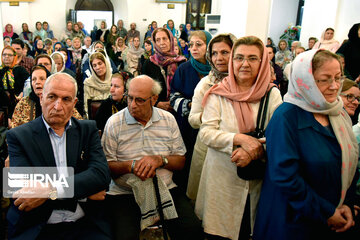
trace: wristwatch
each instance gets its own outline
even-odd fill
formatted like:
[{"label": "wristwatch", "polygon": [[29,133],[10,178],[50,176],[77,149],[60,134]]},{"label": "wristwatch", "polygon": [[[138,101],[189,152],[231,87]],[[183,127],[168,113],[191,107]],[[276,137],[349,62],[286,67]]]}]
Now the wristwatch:
[{"label": "wristwatch", "polygon": [[168,160],[166,156],[161,155],[163,163],[162,167],[164,167],[168,164]]},{"label": "wristwatch", "polygon": [[56,200],[58,195],[57,193],[57,189],[55,188],[54,188],[49,192],[48,197],[48,198],[52,200]]}]

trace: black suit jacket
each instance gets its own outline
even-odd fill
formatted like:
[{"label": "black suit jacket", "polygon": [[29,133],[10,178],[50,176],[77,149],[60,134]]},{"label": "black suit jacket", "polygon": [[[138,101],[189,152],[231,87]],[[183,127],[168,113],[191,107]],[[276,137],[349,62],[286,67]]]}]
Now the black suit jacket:
[{"label": "black suit jacket", "polygon": [[[89,196],[107,188],[110,182],[110,174],[105,156],[102,149],[98,132],[95,121],[79,120],[71,118],[72,126],[66,131],[66,145],[67,167],[74,167],[74,199],[81,199]],[[33,121],[15,128],[7,132],[7,138],[10,160],[10,167],[35,166],[56,166],[54,155],[49,135],[41,117]],[[19,211],[17,207],[12,204],[7,215],[9,226],[8,232],[9,238],[24,239],[35,239],[49,218],[54,208],[52,200],[47,200],[44,204],[28,212]],[[88,210],[87,206],[92,201],[89,201],[82,206],[87,216]],[[99,219],[97,219],[96,223],[100,223]],[[90,204],[96,205],[94,201]],[[90,213],[94,214],[93,209]]]}]

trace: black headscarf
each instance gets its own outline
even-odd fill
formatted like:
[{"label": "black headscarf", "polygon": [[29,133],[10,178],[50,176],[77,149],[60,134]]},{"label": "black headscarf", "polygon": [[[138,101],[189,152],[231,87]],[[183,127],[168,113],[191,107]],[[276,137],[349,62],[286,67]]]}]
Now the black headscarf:
[{"label": "black headscarf", "polygon": [[42,65],[35,65],[32,69],[30,77],[30,81],[31,89],[32,90],[29,95],[29,97],[35,104],[36,115],[35,118],[41,116],[42,112],[41,106],[40,104],[40,100],[38,96],[36,95],[32,85],[32,76],[34,71],[39,70],[38,66],[46,72],[46,76],[47,78],[52,74]]}]

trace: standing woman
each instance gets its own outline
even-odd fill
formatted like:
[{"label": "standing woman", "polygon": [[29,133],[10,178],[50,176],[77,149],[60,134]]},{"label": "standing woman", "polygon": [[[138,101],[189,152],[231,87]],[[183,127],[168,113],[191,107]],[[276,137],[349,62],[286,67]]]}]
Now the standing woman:
[{"label": "standing woman", "polygon": [[131,73],[132,75],[136,77],[139,73],[138,70],[138,66],[139,60],[145,51],[144,49],[140,47],[140,38],[137,36],[133,38],[133,42],[131,43],[130,44],[128,51],[126,55],[126,59],[127,65],[128,66],[127,71]]},{"label": "standing woman", "polygon": [[155,54],[150,57],[144,64],[142,68],[142,74],[146,74],[161,84],[162,90],[160,94],[157,102],[155,106],[163,109],[169,111],[173,111],[169,101],[170,95],[170,85],[173,79],[176,70],[180,64],[186,61],[186,58],[182,56],[176,55],[174,51],[174,41],[173,37],[171,33],[168,29],[164,28],[157,28],[152,35],[152,40],[154,44]]},{"label": "standing woman", "polygon": [[316,42],[313,48],[311,49],[323,49],[328,50],[334,53],[340,48],[340,43],[336,40],[334,38],[334,29],[332,28],[327,28],[322,34],[320,40]]},{"label": "standing woman", "polygon": [[171,88],[170,103],[176,113],[175,116],[177,122],[183,139],[187,150],[186,157],[187,160],[177,183],[184,189],[186,190],[188,177],[190,166],[190,161],[197,136],[198,130],[191,127],[188,121],[188,118],[192,104],[192,98],[194,94],[194,90],[201,79],[209,74],[211,67],[209,63],[206,59],[206,52],[207,46],[211,39],[211,34],[206,31],[195,31],[190,34],[189,43],[191,56],[189,61],[179,66],[175,73],[173,81],[171,83]]},{"label": "standing woman", "polygon": [[[231,239],[249,239],[254,221],[262,183],[262,179],[244,180],[237,175],[237,167],[246,167],[252,160],[263,159],[265,155],[262,141],[246,134],[255,130],[257,117],[261,98],[268,93],[271,86],[270,67],[268,54],[261,40],[257,37],[249,36],[238,39],[235,43],[232,50],[229,65],[229,75],[219,83],[215,85],[205,94],[203,102],[204,110],[202,117],[202,123],[199,134],[200,140],[207,145],[208,149],[201,176],[195,208],[196,215],[203,221],[204,231],[209,234]],[[267,112],[265,120],[265,127],[275,110],[282,102],[279,90],[274,87],[270,92]]]},{"label": "standing woman", "polygon": [[97,100],[103,100],[107,98],[110,94],[111,80],[112,72],[109,60],[100,52],[94,52],[90,57],[90,67],[92,75],[84,81],[84,109],[87,114],[88,110],[88,102],[87,104],[88,99]]},{"label": "standing woman", "polygon": [[295,235],[297,239],[355,239],[341,235],[337,232],[348,231],[353,225],[352,209],[357,177],[354,178],[358,161],[358,146],[351,127],[351,120],[343,108],[343,103],[339,96],[343,82],[341,64],[338,56],[327,50],[311,50],[303,53],[294,60],[290,79],[288,92],[284,97],[284,103],[277,109],[266,130],[267,150],[268,161],[257,214],[253,239],[274,239],[278,240],[293,239]]},{"label": "standing woman", "polygon": [[[199,129],[202,123],[201,119],[203,112],[202,102],[204,95],[212,86],[221,82],[224,77],[228,76],[228,67],[231,50],[236,38],[233,34],[219,34],[210,41],[207,50],[206,57],[211,66],[211,70],[208,75],[200,80],[194,91],[194,95],[192,99],[192,104],[188,120],[191,126],[195,129]],[[195,200],[197,195],[200,178],[203,164],[206,156],[207,146],[201,142],[198,134],[196,141],[192,157],[187,190],[187,195],[190,199]]]}]

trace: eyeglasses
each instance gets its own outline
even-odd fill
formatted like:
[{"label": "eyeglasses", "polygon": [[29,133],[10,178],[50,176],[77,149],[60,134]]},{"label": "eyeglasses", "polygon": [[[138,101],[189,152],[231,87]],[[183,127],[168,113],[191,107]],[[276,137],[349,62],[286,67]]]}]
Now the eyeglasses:
[{"label": "eyeglasses", "polygon": [[360,97],[356,97],[352,94],[344,94],[342,93],[339,95],[344,96],[345,96],[348,101],[352,103],[352,102],[356,100],[360,103]]},{"label": "eyeglasses", "polygon": [[139,97],[135,97],[135,99],[133,96],[126,94],[123,95],[127,98],[128,103],[132,103],[133,100],[135,100],[135,102],[137,105],[141,105],[146,104],[144,103],[152,97],[152,96],[149,97],[145,99]]},{"label": "eyeglasses", "polygon": [[261,58],[260,60],[259,58],[254,56],[252,57],[246,58],[243,56],[235,56],[233,59],[233,61],[240,62],[243,64],[246,60],[247,61],[249,62],[247,63],[254,64],[258,62],[261,62]]},{"label": "eyeglasses", "polygon": [[198,42],[192,43],[194,42],[190,42],[189,44],[189,48],[193,48],[195,45],[198,49],[199,48],[204,45],[204,43]]},{"label": "eyeglasses", "polygon": [[315,82],[322,86],[329,85],[331,85],[333,82],[334,80],[336,84],[340,84],[344,81],[344,77],[342,75],[341,77],[337,77],[333,79],[332,78],[319,80],[315,80]]},{"label": "eyeglasses", "polygon": [[16,55],[14,54],[8,54],[4,53],[3,56],[6,57],[12,57]]}]

